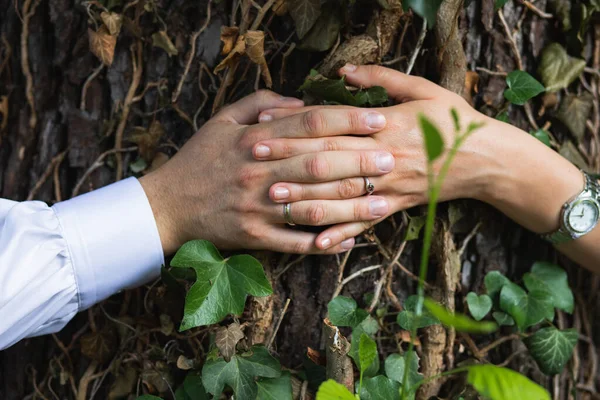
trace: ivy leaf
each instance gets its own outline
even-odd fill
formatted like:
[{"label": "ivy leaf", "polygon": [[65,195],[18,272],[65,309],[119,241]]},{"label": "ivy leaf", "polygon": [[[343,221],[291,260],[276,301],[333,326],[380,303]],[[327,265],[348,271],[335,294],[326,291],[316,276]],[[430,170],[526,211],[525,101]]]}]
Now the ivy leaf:
[{"label": "ivy leaf", "polygon": [[332,324],[339,327],[349,326],[354,328],[367,318],[368,314],[365,310],[358,308],[355,300],[351,298],[343,296],[338,296],[328,303],[328,310],[329,318]]},{"label": "ivy leaf", "polygon": [[414,329],[418,329],[441,323],[441,322],[426,309],[423,309],[420,317],[417,317],[416,312],[416,308],[418,300],[418,296],[414,295],[408,297],[404,305],[404,310],[397,315],[397,322],[399,326],[408,331],[412,331]]},{"label": "ivy leaf", "polygon": [[234,392],[238,400],[255,400],[258,392],[258,389],[255,377],[274,378],[281,376],[281,368],[279,362],[269,354],[268,350],[262,346],[253,346],[248,353],[240,355],[234,355],[229,363],[221,358],[214,361],[210,361],[206,362],[202,370],[202,378],[205,389],[216,397],[220,396],[224,389],[225,385],[229,386]]},{"label": "ivy leaf", "polygon": [[557,17],[561,21],[562,25],[563,31],[566,32],[570,30],[572,26],[570,17],[571,13],[571,0],[550,0],[548,4],[552,7],[551,10]]},{"label": "ivy leaf", "polygon": [[495,0],[495,9],[496,11],[504,7],[504,5],[509,1],[507,0]]},{"label": "ivy leaf", "polygon": [[316,396],[316,400],[356,400],[353,394],[344,386],[331,379],[329,379],[319,386]]},{"label": "ivy leaf", "polygon": [[531,131],[530,134],[534,137],[539,140],[547,146],[551,148],[551,144],[549,135],[547,131],[543,129],[539,129],[536,131]]},{"label": "ivy leaf", "polygon": [[429,27],[435,26],[437,18],[437,13],[440,6],[443,0],[406,0],[402,2],[404,10],[405,12],[411,7],[415,13],[423,18],[427,23]]},{"label": "ivy leaf", "polygon": [[506,81],[508,88],[504,93],[505,98],[512,103],[518,105],[523,105],[532,98],[545,91],[544,86],[533,77],[525,71],[515,70],[508,74]]},{"label": "ivy leaf", "polygon": [[258,387],[258,395],[256,400],[292,400],[292,387],[290,373],[287,371],[283,371],[280,377],[276,378],[263,378],[257,381],[256,383]]},{"label": "ivy leaf", "polygon": [[505,313],[500,311],[497,311],[492,313],[493,318],[495,319],[499,326],[514,326],[515,322],[513,318],[509,315]]},{"label": "ivy leaf", "polygon": [[171,262],[171,267],[184,268],[192,267],[196,272],[196,281],[189,291],[186,297],[184,315],[180,329],[183,331],[197,326],[214,324],[219,322],[229,314],[239,315],[243,312],[247,294],[255,296],[267,296],[272,294],[272,289],[261,265],[256,259],[248,255],[237,255],[224,260],[217,249],[212,243],[202,240],[196,240],[184,244],[179,250]]},{"label": "ivy leaf", "polygon": [[552,299],[552,303],[554,307],[572,314],[574,307],[574,296],[569,286],[567,273],[560,267],[551,263],[545,262],[535,262],[530,273],[525,274],[524,279],[525,286],[529,291],[540,290],[550,292]]},{"label": "ivy leaf", "polygon": [[423,305],[437,318],[438,318],[443,325],[452,327],[460,332],[483,333],[490,333],[495,331],[499,328],[495,322],[485,321],[478,322],[465,315],[458,313],[452,313],[444,307],[433,300],[428,298],[426,298]]},{"label": "ivy leaf", "polygon": [[351,92],[347,89],[344,76],[340,79],[329,79],[325,78],[320,75],[315,76],[309,76],[303,84],[298,90],[303,91],[308,94],[319,99],[346,105],[356,106],[356,100]]},{"label": "ivy leaf", "polygon": [[586,124],[593,106],[593,98],[588,92],[580,96],[572,94],[565,96],[562,101],[556,116],[558,120],[564,124],[569,130],[580,142],[584,139],[586,128]]},{"label": "ivy leaf", "polygon": [[495,366],[490,364],[483,364],[469,367],[468,372],[467,380],[483,397],[495,400],[551,400],[550,395],[545,389],[522,375],[512,370]]},{"label": "ivy leaf", "polygon": [[334,3],[326,3],[323,7],[321,14],[312,27],[304,37],[301,42],[299,48],[303,50],[320,52],[329,50],[335,43],[338,37],[342,24],[340,8]]},{"label": "ivy leaf", "polygon": [[[407,390],[424,380],[423,375],[418,372],[419,366],[419,358],[416,352],[412,351],[411,353],[406,352],[403,356],[396,353],[389,355],[385,361],[385,370],[387,377],[401,384],[403,383],[403,380],[407,362],[408,360],[409,369],[407,379]],[[415,397],[415,392],[408,392],[408,400],[413,400]]]},{"label": "ivy leaf", "polygon": [[550,327],[541,329],[531,336],[525,339],[525,343],[533,357],[543,373],[547,375],[554,375],[560,373],[571,357],[579,336],[578,331],[574,329],[564,330],[561,331],[554,327]]},{"label": "ivy leaf", "polygon": [[237,344],[240,340],[244,338],[244,335],[241,328],[239,323],[235,322],[226,327],[222,327],[218,328],[216,332],[215,343],[221,353],[226,361],[229,361],[232,355],[235,354],[235,349]]},{"label": "ivy leaf", "polygon": [[136,398],[136,400],[163,400],[162,398],[155,396],[145,394],[147,395],[143,395]]},{"label": "ivy leaf", "polygon": [[109,67],[111,66],[113,62],[115,49],[117,41],[117,37],[110,34],[108,29],[104,24],[96,31],[88,28],[89,46],[91,51],[103,64]]},{"label": "ivy leaf", "polygon": [[157,31],[152,36],[152,43],[154,47],[159,47],[166,51],[170,57],[179,54],[177,49],[169,37],[166,31]]},{"label": "ivy leaf", "polygon": [[586,64],[585,60],[574,58],[568,55],[566,50],[559,43],[552,43],[546,47],[543,51],[540,64],[538,71],[548,92],[555,92],[561,89],[565,89],[582,74]]},{"label": "ivy leaf", "polygon": [[374,86],[364,90],[359,91],[355,96],[359,105],[369,104],[372,105],[381,105],[387,102],[389,98],[387,91],[384,87],[378,86]]},{"label": "ivy leaf", "polygon": [[400,400],[400,396],[399,392],[400,384],[397,382],[389,379],[383,375],[379,375],[374,377],[365,379],[365,381],[361,389],[360,396],[360,400]]},{"label": "ivy leaf", "polygon": [[376,358],[378,357],[376,342],[363,332],[360,337],[359,342],[360,377],[361,383],[363,375],[373,364]]},{"label": "ivy leaf", "polygon": [[[361,361],[359,353],[360,338],[364,335],[368,335],[372,339],[379,329],[378,322],[373,317],[369,316],[366,319],[353,329],[352,334],[351,347],[348,354],[354,361],[359,370],[361,370]],[[380,365],[378,356],[376,357],[369,367],[364,370],[364,376],[374,376],[379,370]]]},{"label": "ivy leaf", "polygon": [[290,0],[288,3],[289,12],[295,23],[297,35],[301,40],[315,24],[321,13],[321,0]]},{"label": "ivy leaf", "polygon": [[513,283],[509,283],[502,288],[500,296],[500,308],[512,316],[520,330],[523,331],[528,327],[536,324],[546,319],[551,321],[554,317],[554,308],[552,305],[551,294],[545,291],[532,291],[528,294],[519,286]]},{"label": "ivy leaf", "polygon": [[201,376],[194,372],[190,372],[186,377],[182,385],[178,389],[175,393],[176,397],[176,400],[208,400],[209,398],[205,390],[203,385]]},{"label": "ivy leaf", "polygon": [[492,271],[487,273],[484,279],[484,283],[486,288],[487,293],[493,300],[497,299],[503,287],[512,282],[504,275],[498,271]]},{"label": "ivy leaf", "polygon": [[473,292],[469,292],[466,299],[469,310],[471,314],[476,321],[481,321],[490,311],[492,307],[492,302],[491,298],[487,295],[483,295],[479,296]]},{"label": "ivy leaf", "polygon": [[436,159],[442,154],[444,146],[444,142],[442,138],[441,134],[438,128],[423,114],[419,114],[418,118],[420,127],[424,137],[426,151],[429,162],[433,162]]},{"label": "ivy leaf", "polygon": [[[426,220],[426,216],[417,216],[409,218],[409,223],[406,234],[405,241],[418,240],[420,232],[425,224]],[[455,203],[450,203],[453,204]]]}]

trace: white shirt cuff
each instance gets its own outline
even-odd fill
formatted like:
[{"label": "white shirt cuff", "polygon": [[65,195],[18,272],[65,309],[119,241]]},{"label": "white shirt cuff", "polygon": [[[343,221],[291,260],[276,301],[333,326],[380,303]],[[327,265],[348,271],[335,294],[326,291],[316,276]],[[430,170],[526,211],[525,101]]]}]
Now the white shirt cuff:
[{"label": "white shirt cuff", "polygon": [[140,286],[159,276],[161,267],[164,263],[164,256],[158,231],[151,207],[144,191],[138,180],[134,178],[130,178],[57,204],[52,207],[59,219],[72,258],[79,297],[79,310],[83,310],[124,289]]}]

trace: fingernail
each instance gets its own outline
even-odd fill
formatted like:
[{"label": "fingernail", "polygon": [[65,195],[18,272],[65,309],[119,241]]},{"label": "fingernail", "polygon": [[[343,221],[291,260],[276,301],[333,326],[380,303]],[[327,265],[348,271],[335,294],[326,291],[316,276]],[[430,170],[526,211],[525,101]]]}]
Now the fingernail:
[{"label": "fingernail", "polygon": [[325,238],[321,240],[321,247],[324,249],[329,248],[331,246],[332,242],[330,238]]},{"label": "fingernail", "polygon": [[358,66],[348,63],[343,66],[342,69],[344,72],[355,72]]},{"label": "fingernail", "polygon": [[268,122],[273,120],[273,116],[268,114],[263,114],[259,116],[259,122]]},{"label": "fingernail", "polygon": [[378,169],[382,172],[390,172],[393,170],[395,162],[393,156],[389,153],[379,153],[376,158],[376,165]]},{"label": "fingernail", "polygon": [[381,217],[385,215],[387,213],[388,209],[388,205],[386,201],[381,199],[377,199],[375,200],[371,200],[369,204],[370,213],[374,216],[377,217]]},{"label": "fingernail", "polygon": [[351,238],[346,240],[341,243],[341,247],[346,250],[349,250],[353,248],[355,243],[355,239],[353,238]]},{"label": "fingernail", "polygon": [[280,101],[291,104],[296,104],[299,106],[303,106],[304,104],[305,103],[301,100],[294,97],[288,97],[282,96],[280,99]]},{"label": "fingernail", "polygon": [[290,192],[287,188],[283,187],[278,187],[274,190],[273,195],[274,199],[275,199],[279,200],[288,198],[290,196]]},{"label": "fingernail", "polygon": [[271,150],[268,146],[264,145],[258,145],[255,149],[255,156],[259,158],[264,158],[269,156],[270,154],[271,156]]},{"label": "fingernail", "polygon": [[380,129],[386,126],[386,118],[382,114],[375,112],[371,112],[366,115],[366,123],[369,128],[376,129]]}]

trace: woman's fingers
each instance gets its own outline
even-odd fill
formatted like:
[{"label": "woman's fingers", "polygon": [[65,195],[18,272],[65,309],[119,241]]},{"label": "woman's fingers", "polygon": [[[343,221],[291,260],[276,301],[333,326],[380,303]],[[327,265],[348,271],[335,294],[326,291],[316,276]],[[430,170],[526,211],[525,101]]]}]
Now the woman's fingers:
[{"label": "woman's fingers", "polygon": [[400,103],[408,101],[433,99],[431,98],[444,94],[446,90],[432,82],[424,78],[408,75],[392,69],[373,65],[356,66],[351,64],[347,64],[339,70],[339,75],[345,75],[348,83],[358,87],[364,87],[381,86],[385,88],[390,96]]},{"label": "woman's fingers", "polygon": [[394,170],[395,160],[391,153],[380,151],[334,151],[328,152],[314,153],[296,156],[285,160],[271,161],[265,163],[270,171],[272,182],[300,182],[309,183],[333,181],[350,177],[377,176],[386,174]]},{"label": "woman's fingers", "polygon": [[315,241],[316,246],[321,250],[325,250],[331,248],[336,248],[342,243],[357,236],[385,219],[385,217],[373,221],[353,222],[345,223],[334,226],[327,229],[318,235]]},{"label": "woman's fingers", "polygon": [[355,244],[355,238],[349,238],[343,241],[325,248],[315,245],[316,234],[297,230],[293,230],[282,226],[280,227],[274,227],[268,230],[266,234],[270,237],[277,238],[275,242],[269,246],[269,250],[274,250],[286,253],[299,254],[335,254],[345,252],[353,248]]},{"label": "woman's fingers", "polygon": [[226,107],[215,116],[214,120],[226,121],[244,125],[251,124],[255,124],[258,120],[259,114],[266,109],[277,108],[296,108],[303,107],[304,103],[302,100],[291,97],[284,97],[268,90],[260,90]]},{"label": "woman's fingers", "polygon": [[[355,221],[369,221],[378,219],[388,214],[390,207],[386,199],[379,196],[369,196],[346,200],[324,200],[302,201],[293,203],[289,203],[289,215],[292,221],[298,225],[322,226]],[[289,222],[285,220],[285,209],[286,205],[280,205],[273,208],[275,222],[282,223]]]},{"label": "woman's fingers", "polygon": [[284,159],[299,155],[326,151],[375,150],[379,147],[376,142],[372,137],[353,137],[337,136],[335,137],[313,139],[289,139],[285,138],[264,140],[254,145],[253,150],[253,155],[256,160],[264,161]]},{"label": "woman's fingers", "polygon": [[[329,182],[310,184],[303,184],[287,182],[280,182],[272,185],[269,191],[269,196],[271,200],[277,203],[288,203],[306,200],[342,200],[355,198],[366,194],[365,178],[359,177],[357,178],[350,178]],[[381,190],[381,188],[377,178],[373,177],[369,181],[374,184],[375,188]]]}]

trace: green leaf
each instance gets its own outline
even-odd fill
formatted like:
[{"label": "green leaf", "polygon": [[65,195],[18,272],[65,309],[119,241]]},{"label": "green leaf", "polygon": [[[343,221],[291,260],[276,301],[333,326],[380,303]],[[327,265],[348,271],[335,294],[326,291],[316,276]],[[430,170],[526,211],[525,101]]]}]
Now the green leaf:
[{"label": "green leaf", "polygon": [[316,396],[316,400],[356,400],[353,394],[344,386],[331,379],[329,379],[320,386],[317,392]]},{"label": "green leaf", "polygon": [[549,135],[547,131],[543,129],[539,129],[536,131],[530,131],[530,134],[534,137],[539,140],[547,146],[551,148],[551,144]]},{"label": "green leaf", "polygon": [[441,322],[426,309],[423,309],[420,317],[417,317],[416,312],[416,308],[419,296],[413,295],[407,298],[404,305],[404,310],[398,314],[397,319],[399,326],[408,331],[412,331],[414,329],[418,329],[433,325],[441,323]]},{"label": "green leaf", "polygon": [[287,2],[288,6],[289,12],[295,23],[297,35],[301,39],[308,33],[315,24],[321,13],[321,0],[290,0]]},{"label": "green leaf", "polygon": [[345,77],[338,79],[328,79],[317,73],[312,72],[298,89],[319,100],[338,104],[355,106],[359,107],[367,105],[378,106],[388,101],[387,91],[383,87],[375,86],[365,90],[359,90],[354,94],[346,87]]},{"label": "green leaf", "polygon": [[365,379],[364,383],[360,392],[360,400],[399,400],[400,396],[399,392],[400,384],[397,382],[389,379],[383,375],[379,375],[374,377]]},{"label": "green leaf", "polygon": [[454,328],[460,332],[483,333],[490,333],[496,331],[498,327],[496,323],[489,321],[484,321],[478,322],[462,314],[449,312],[446,308],[442,306],[430,299],[426,298],[424,304],[425,307],[436,317],[440,320],[443,325],[449,326]]},{"label": "green leaf", "polygon": [[166,31],[158,31],[152,35],[152,42],[153,46],[161,48],[167,52],[169,56],[173,56],[178,54],[178,51],[170,39]]},{"label": "green leaf", "polygon": [[584,140],[586,129],[586,124],[593,107],[593,97],[588,93],[581,95],[576,95],[572,94],[565,96],[562,100],[558,111],[556,115],[557,119],[564,124],[580,143]]},{"label": "green leaf", "polygon": [[147,395],[143,395],[136,398],[136,400],[163,400],[162,398],[155,396],[145,394]]},{"label": "green leaf", "polygon": [[237,255],[224,260],[214,245],[208,241],[196,240],[184,244],[179,250],[171,262],[172,267],[183,268],[192,267],[196,272],[196,281],[187,294],[183,318],[180,329],[185,330],[198,326],[214,324],[219,322],[229,314],[239,315],[243,312],[247,295],[260,296],[267,296],[272,294],[272,288],[265,274],[261,264],[254,258],[248,255]]},{"label": "green leaf", "polygon": [[574,329],[564,330],[561,331],[554,327],[549,327],[541,329],[531,336],[525,339],[524,341],[530,353],[540,368],[542,372],[548,375],[554,375],[560,373],[571,357],[579,336],[578,331]]},{"label": "green leaf", "polygon": [[[403,355],[397,354],[391,354],[385,361],[385,370],[387,377],[401,384],[403,383],[403,380],[407,362],[408,360],[409,369],[407,379],[407,390],[424,380],[423,375],[418,372],[419,368],[419,358],[416,352],[412,350],[411,354],[407,352]],[[415,396],[415,392],[408,393],[407,400],[413,400]]]},{"label": "green leaf", "polygon": [[572,25],[570,16],[571,14],[571,0],[550,0],[549,4],[551,7],[550,11],[558,17],[562,24],[563,31],[566,32],[570,30]]},{"label": "green leaf", "polygon": [[544,86],[529,74],[525,71],[515,70],[508,74],[506,80],[508,87],[504,94],[505,98],[515,105],[523,105],[532,98],[545,91]]},{"label": "green leaf", "polygon": [[507,112],[506,111],[499,113],[496,117],[496,119],[500,121],[505,123],[509,123],[509,116]]},{"label": "green leaf", "polygon": [[486,289],[487,293],[493,300],[497,298],[500,294],[502,288],[512,282],[508,278],[498,271],[490,271],[485,277],[484,282]]},{"label": "green leaf", "polygon": [[437,13],[440,6],[443,0],[406,0],[402,2],[405,12],[411,7],[415,13],[423,18],[427,23],[429,27],[435,26],[437,18]]},{"label": "green leaf", "polygon": [[460,118],[456,109],[454,108],[451,109],[451,114],[454,124],[455,130],[456,132],[460,132],[461,130]]},{"label": "green leaf", "polygon": [[583,157],[580,152],[575,145],[571,140],[567,139],[563,141],[559,150],[559,154],[568,160],[580,169],[587,171],[589,167],[586,161]]},{"label": "green leaf", "polygon": [[425,224],[426,220],[426,216],[416,216],[414,217],[410,217],[405,239],[407,241],[417,240],[419,238],[420,232]]},{"label": "green leaf", "polygon": [[292,400],[292,387],[290,373],[287,371],[283,371],[280,377],[276,378],[262,378],[256,382],[258,389],[258,395],[256,400]]},{"label": "green leaf", "polygon": [[540,290],[549,292],[552,298],[552,303],[554,307],[572,314],[574,307],[574,296],[569,286],[567,273],[560,267],[554,264],[546,262],[536,262],[533,266],[531,272],[524,275],[524,281],[526,288],[530,291]]},{"label": "green leaf", "polygon": [[545,291],[533,291],[528,294],[519,286],[513,283],[509,283],[502,288],[500,296],[500,308],[512,316],[520,330],[523,331],[528,327],[537,324],[545,319],[552,320],[554,316],[554,309],[552,305],[551,294]]},{"label": "green leaf", "polygon": [[514,320],[511,316],[506,313],[499,311],[497,311],[492,313],[493,318],[495,319],[499,326],[512,326],[516,325]]},{"label": "green leaf", "polygon": [[[368,335],[371,339],[377,333],[379,326],[376,320],[369,315],[366,319],[353,329],[352,334],[351,347],[348,354],[354,361],[359,370],[361,370],[361,362],[359,352],[360,339],[363,334]],[[380,365],[378,356],[376,357],[373,363],[363,371],[365,376],[374,376],[379,370]]]},{"label": "green leaf", "polygon": [[385,104],[389,99],[387,91],[384,87],[378,86],[373,86],[362,92],[366,94],[366,104],[375,105],[373,106]]},{"label": "green leaf", "polygon": [[183,383],[176,392],[176,400],[208,400],[209,398],[204,388],[201,375],[200,375],[195,372],[189,372],[185,379]]},{"label": "green leaf", "polygon": [[328,310],[329,318],[332,324],[339,327],[348,326],[354,328],[367,318],[368,314],[365,310],[358,308],[355,300],[344,296],[338,296],[328,303]]},{"label": "green leaf", "polygon": [[546,47],[543,51],[540,64],[538,71],[548,92],[555,92],[561,89],[565,89],[581,75],[584,69],[586,64],[585,60],[570,57],[565,49],[559,43],[552,43]]},{"label": "green leaf", "polygon": [[429,162],[433,162],[436,159],[442,154],[444,147],[444,142],[442,138],[441,134],[438,128],[423,114],[419,114],[418,117],[421,130],[424,136],[426,151]]},{"label": "green leaf", "polygon": [[495,9],[496,11],[504,7],[504,5],[509,1],[507,0],[495,0]]},{"label": "green leaf", "polygon": [[334,3],[327,3],[323,6],[321,14],[308,33],[303,38],[299,46],[300,49],[310,51],[327,51],[334,45],[339,35],[342,24],[342,17],[340,8]]},{"label": "green leaf", "polygon": [[[377,347],[375,341],[368,336],[367,334],[363,333],[360,337],[359,342],[360,378],[362,383],[362,378],[364,373],[372,366],[375,360],[378,356]],[[353,337],[354,341],[356,339]]]},{"label": "green leaf", "polygon": [[466,299],[469,310],[471,314],[476,321],[481,321],[490,311],[492,307],[492,299],[488,295],[484,295],[478,296],[475,292],[471,292],[467,295]]},{"label": "green leaf", "polygon": [[499,367],[489,364],[469,366],[467,380],[483,397],[493,400],[551,400],[550,395],[545,389],[522,375],[509,369]]},{"label": "green leaf", "polygon": [[248,353],[232,356],[230,363],[221,358],[215,361],[209,361],[204,364],[202,371],[202,379],[206,390],[218,398],[224,389],[225,385],[229,386],[234,392],[238,400],[255,400],[258,392],[258,388],[255,377],[274,378],[281,376],[281,368],[279,362],[269,354],[268,350],[262,346],[253,346]]}]

